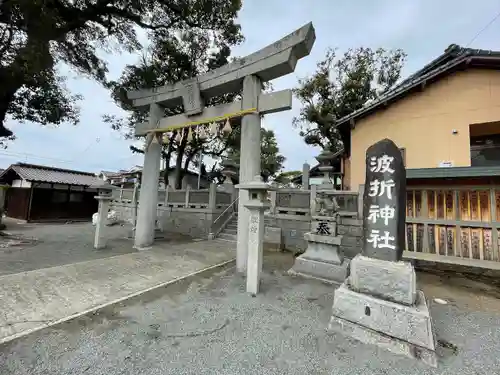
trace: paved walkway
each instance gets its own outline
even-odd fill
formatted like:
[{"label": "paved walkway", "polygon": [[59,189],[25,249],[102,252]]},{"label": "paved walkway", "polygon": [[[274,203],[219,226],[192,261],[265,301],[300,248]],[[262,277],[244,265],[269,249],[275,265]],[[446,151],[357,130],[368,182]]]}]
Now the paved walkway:
[{"label": "paved walkway", "polygon": [[[0,237],[0,276],[4,275],[69,264],[106,258],[113,256],[137,252],[130,245],[130,239],[126,238],[132,228],[128,225],[123,226],[119,225],[106,227],[105,236],[108,241],[108,246],[104,249],[97,250],[93,248],[95,228],[91,223],[47,224],[19,223],[11,219],[7,219],[7,232],[14,235],[15,239]],[[191,239],[183,235],[168,233],[168,242],[183,243],[189,242]],[[22,240],[17,242],[16,237]],[[162,243],[167,243],[162,239]]]},{"label": "paved walkway", "polygon": [[[483,375],[497,374],[500,367],[500,300],[482,292],[466,281],[464,287],[454,280],[419,274],[418,280],[430,301],[430,307],[440,345],[439,350],[439,368],[433,369],[421,363],[336,334],[331,336],[325,332],[330,317],[334,291],[334,287],[311,280],[290,277],[284,272],[292,265],[293,259],[290,254],[266,253],[261,293],[254,298],[245,293],[245,281],[231,269],[213,271],[150,292],[102,310],[44,330],[0,346],[0,374],[5,375],[128,375],[183,375],[250,375],[259,374],[316,375],[320,374],[357,375]],[[448,300],[448,305],[440,305],[431,300],[436,297]]]},{"label": "paved walkway", "polygon": [[[140,292],[233,259],[235,255],[232,243],[216,241],[193,241],[189,243],[164,245],[160,242],[150,250],[88,261],[0,276],[0,343],[67,318]],[[130,241],[127,246],[132,246]]]}]

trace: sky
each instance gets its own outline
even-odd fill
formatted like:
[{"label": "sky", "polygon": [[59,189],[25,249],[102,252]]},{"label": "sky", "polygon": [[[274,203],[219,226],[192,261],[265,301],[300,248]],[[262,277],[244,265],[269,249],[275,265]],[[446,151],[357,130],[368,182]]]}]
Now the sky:
[{"label": "sky", "polygon": [[[323,58],[328,48],[337,48],[341,52],[349,48],[365,47],[393,49],[401,48],[409,55],[402,76],[407,76],[438,56],[452,43],[475,48],[500,50],[500,17],[490,23],[500,12],[500,0],[376,0],[243,0],[243,6],[238,17],[246,40],[232,51],[234,56],[245,56],[270,44],[305,24],[312,21],[316,31],[316,41],[310,55],[300,60],[294,73],[272,81],[275,91],[296,87],[298,80],[314,73],[317,62]],[[32,123],[21,124],[10,121],[6,125],[15,132],[17,139],[4,150],[0,150],[0,168],[7,168],[11,163],[24,162],[94,172],[110,170],[128,169],[135,165],[142,165],[144,157],[130,153],[130,140],[125,140],[101,120],[103,114],[127,115],[111,101],[109,92],[95,83],[65,69],[64,74],[68,75],[68,87],[71,91],[82,95],[80,125],[63,124],[57,128],[40,126]],[[281,154],[286,157],[285,170],[300,170],[304,161],[313,165],[320,150],[305,144],[292,125],[292,119],[299,114],[300,103],[294,99],[292,110],[265,116],[262,126],[275,130]],[[134,64],[139,55],[122,54],[107,56],[111,78],[118,78],[126,64]]]}]

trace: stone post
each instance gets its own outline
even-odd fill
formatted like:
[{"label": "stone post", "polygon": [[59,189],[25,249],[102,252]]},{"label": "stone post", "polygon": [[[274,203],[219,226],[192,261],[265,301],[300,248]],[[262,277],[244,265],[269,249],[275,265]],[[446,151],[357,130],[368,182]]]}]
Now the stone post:
[{"label": "stone post", "polygon": [[190,185],[187,185],[185,189],[185,205],[184,205],[187,209],[189,206],[190,192],[191,188]]},{"label": "stone post", "polygon": [[309,188],[309,182],[310,166],[308,163],[304,163],[303,165],[302,178],[302,190],[308,190]]},{"label": "stone post", "polygon": [[365,186],[364,184],[360,184],[359,186],[358,193],[358,218],[362,218],[363,216],[363,201]]},{"label": "stone post", "polygon": [[134,186],[132,200],[132,218],[133,232],[135,232],[135,229],[137,224],[137,220],[138,200],[138,194],[139,184],[135,181]]},{"label": "stone post", "polygon": [[168,199],[170,187],[168,184],[165,188],[165,192],[164,207],[168,207]]},{"label": "stone post", "polygon": [[112,197],[108,196],[99,195],[94,198],[98,200],[98,219],[96,225],[94,243],[94,249],[101,249],[106,247],[105,230],[107,219],[108,212],[110,204]]},{"label": "stone post", "polygon": [[[240,185],[250,181],[257,175],[260,175],[260,156],[261,150],[260,143],[261,121],[259,113],[245,115],[242,119],[241,132],[240,167]],[[246,268],[248,248],[248,232],[250,216],[250,212],[246,206],[248,199],[248,192],[241,188],[239,192],[238,213],[237,248],[236,265],[237,271],[244,272]],[[258,108],[258,98],[261,92],[262,85],[260,79],[256,76],[251,75],[244,78],[243,87],[242,108]]]},{"label": "stone post", "polygon": [[[134,247],[139,249],[148,247],[152,245],[154,241],[155,225],[157,213],[159,173],[162,147],[154,136],[152,141],[145,151],[139,200],[139,204]],[[163,115],[164,109],[157,104],[150,104],[149,124],[155,126]]]},{"label": "stone post", "polygon": [[217,188],[217,186],[215,183],[211,183],[209,187],[209,203],[208,208],[213,211],[217,210],[216,209]]},{"label": "stone post", "polygon": [[277,195],[277,191],[271,191],[270,194],[270,213],[271,215],[275,215],[276,213],[276,207]]},{"label": "stone post", "polygon": [[262,270],[263,255],[264,223],[264,211],[270,206],[267,202],[267,192],[271,188],[263,182],[259,174],[253,181],[236,186],[241,190],[245,189],[248,193],[248,199],[244,207],[249,211],[249,226],[245,229],[247,230],[248,248],[246,270],[247,270],[246,289],[248,293],[255,295],[259,292],[260,282],[260,277]]},{"label": "stone post", "polygon": [[316,214],[316,204],[317,190],[317,186],[315,185],[311,185],[310,198],[310,215],[312,216]]}]

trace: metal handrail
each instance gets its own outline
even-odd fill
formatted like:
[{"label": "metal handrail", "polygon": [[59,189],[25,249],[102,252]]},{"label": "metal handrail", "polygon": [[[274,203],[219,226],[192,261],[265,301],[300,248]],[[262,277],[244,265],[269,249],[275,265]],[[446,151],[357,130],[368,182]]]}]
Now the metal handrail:
[{"label": "metal handrail", "polygon": [[232,201],[228,207],[213,221],[212,225],[216,223],[225,213],[228,209],[234,207],[234,204],[238,201],[239,197],[238,197],[233,201]]}]

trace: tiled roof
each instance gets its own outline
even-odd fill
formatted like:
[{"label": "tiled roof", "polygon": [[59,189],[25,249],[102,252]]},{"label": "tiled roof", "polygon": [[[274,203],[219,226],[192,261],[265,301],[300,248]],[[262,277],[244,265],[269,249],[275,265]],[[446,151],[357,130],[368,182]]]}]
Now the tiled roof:
[{"label": "tiled roof", "polygon": [[19,163],[11,165],[8,169],[4,171],[1,175],[5,175],[9,170],[13,170],[22,178],[29,181],[43,182],[63,184],[79,185],[83,186],[100,185],[104,184],[104,182],[93,174],[91,173],[68,170],[43,166]]}]

